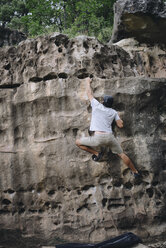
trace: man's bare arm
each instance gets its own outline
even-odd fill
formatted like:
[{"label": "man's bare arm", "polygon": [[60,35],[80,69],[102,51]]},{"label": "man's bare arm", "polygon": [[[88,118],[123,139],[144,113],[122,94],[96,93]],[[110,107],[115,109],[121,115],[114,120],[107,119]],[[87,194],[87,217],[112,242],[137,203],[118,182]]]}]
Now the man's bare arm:
[{"label": "man's bare arm", "polygon": [[91,86],[92,79],[88,77],[87,79],[86,77],[86,92],[88,97],[90,101],[94,98],[93,93]]},{"label": "man's bare arm", "polygon": [[120,119],[116,121],[116,125],[120,128],[123,128],[123,120]]}]

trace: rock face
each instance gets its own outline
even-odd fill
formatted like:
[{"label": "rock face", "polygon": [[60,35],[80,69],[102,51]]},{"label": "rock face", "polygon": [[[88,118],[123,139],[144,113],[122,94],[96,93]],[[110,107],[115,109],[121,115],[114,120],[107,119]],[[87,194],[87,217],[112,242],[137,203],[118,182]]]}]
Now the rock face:
[{"label": "rock face", "polygon": [[[118,235],[127,231],[132,231],[144,239],[151,239],[155,237],[165,237],[166,203],[166,114],[165,110],[166,102],[166,79],[159,74],[157,78],[147,77],[146,72],[139,69],[143,60],[137,63],[130,53],[116,45],[104,46],[94,38],[81,36],[71,40],[65,35],[55,34],[50,36],[21,42],[17,47],[6,47],[0,49],[0,81],[0,155],[0,196],[0,225],[5,229],[19,229],[23,234],[53,240],[54,244],[61,240],[91,242],[97,242]],[[118,158],[107,151],[103,162],[97,163],[92,162],[90,155],[78,149],[75,145],[75,138],[86,134],[90,121],[90,105],[85,92],[84,78],[93,74],[93,81],[92,85],[95,97],[99,99],[105,94],[112,94],[115,99],[114,108],[118,110],[124,122],[124,130],[115,129],[115,133],[124,150],[131,158],[142,175],[142,180],[135,179],[128,169]],[[149,71],[153,71],[153,64],[149,63]],[[161,67],[166,65],[163,58]]]},{"label": "rock face", "polygon": [[0,47],[4,46],[15,45],[22,41],[26,39],[25,33],[24,35],[23,33],[16,30],[12,30],[8,28],[4,28],[0,26]]},{"label": "rock face", "polygon": [[[139,42],[132,38],[127,38],[129,39],[125,39],[113,44],[122,48],[128,53],[129,53],[135,67],[134,72],[138,75],[145,75],[146,77],[161,78],[165,78],[166,76],[166,49],[156,46],[143,45],[139,44]],[[112,43],[110,41],[110,43],[108,45]]]},{"label": "rock face", "polygon": [[113,32],[112,41],[115,42],[119,41],[125,38],[135,37],[139,42],[145,42],[153,44],[157,43],[164,44],[166,43],[166,34],[164,30],[166,30],[166,5],[163,0],[157,0],[159,1],[153,0],[118,0],[115,5],[114,28]]}]

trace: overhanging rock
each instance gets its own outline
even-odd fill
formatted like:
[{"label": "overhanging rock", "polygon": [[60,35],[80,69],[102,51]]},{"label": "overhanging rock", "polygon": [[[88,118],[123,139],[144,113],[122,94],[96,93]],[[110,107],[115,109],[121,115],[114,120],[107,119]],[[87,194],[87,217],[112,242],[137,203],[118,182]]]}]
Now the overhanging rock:
[{"label": "overhanging rock", "polygon": [[164,44],[166,43],[166,4],[161,0],[156,1],[154,0],[118,0],[115,5],[114,8],[115,15],[114,20],[114,27],[113,31],[112,40],[114,42],[120,41],[121,39],[133,37],[140,42],[150,43],[153,44],[157,43]]}]

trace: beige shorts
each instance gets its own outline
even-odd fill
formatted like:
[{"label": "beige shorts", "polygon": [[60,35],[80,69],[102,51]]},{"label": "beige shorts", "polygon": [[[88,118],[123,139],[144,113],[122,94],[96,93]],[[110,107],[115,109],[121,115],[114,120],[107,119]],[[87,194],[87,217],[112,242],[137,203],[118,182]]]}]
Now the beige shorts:
[{"label": "beige shorts", "polygon": [[79,139],[81,145],[83,145],[91,147],[102,146],[106,146],[110,148],[112,152],[116,154],[120,154],[124,152],[123,151],[120,145],[112,133],[107,133],[105,134],[94,134],[94,136],[87,137],[83,137]]}]

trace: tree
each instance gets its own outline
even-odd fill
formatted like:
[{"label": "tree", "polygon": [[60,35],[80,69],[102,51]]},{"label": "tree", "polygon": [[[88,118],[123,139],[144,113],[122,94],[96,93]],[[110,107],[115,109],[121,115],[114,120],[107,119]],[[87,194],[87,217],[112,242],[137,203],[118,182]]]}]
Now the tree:
[{"label": "tree", "polygon": [[5,27],[7,23],[8,23],[11,21],[13,14],[14,16],[14,11],[15,11],[13,7],[13,2],[9,0],[1,0],[0,3],[0,22],[3,27]]},{"label": "tree", "polygon": [[[77,34],[81,33],[89,35],[93,35],[101,39],[107,40],[110,38],[112,30],[113,20],[113,4],[114,4],[116,0],[93,0],[89,1],[89,0],[80,1],[68,0],[67,3],[66,10],[67,8],[67,13],[71,13],[70,14],[67,18],[69,24],[68,29],[69,27],[69,33]],[[72,12],[73,8],[71,11],[71,6],[73,7],[74,5],[74,11]],[[104,35],[105,37],[102,36]]]},{"label": "tree", "polygon": [[39,35],[45,33],[52,31],[66,32],[71,35],[83,34],[96,36],[102,40],[103,39],[107,40],[111,35],[112,26],[113,22],[113,5],[116,0],[51,0],[0,0],[0,25],[9,27],[20,30],[26,33],[31,36]]}]

